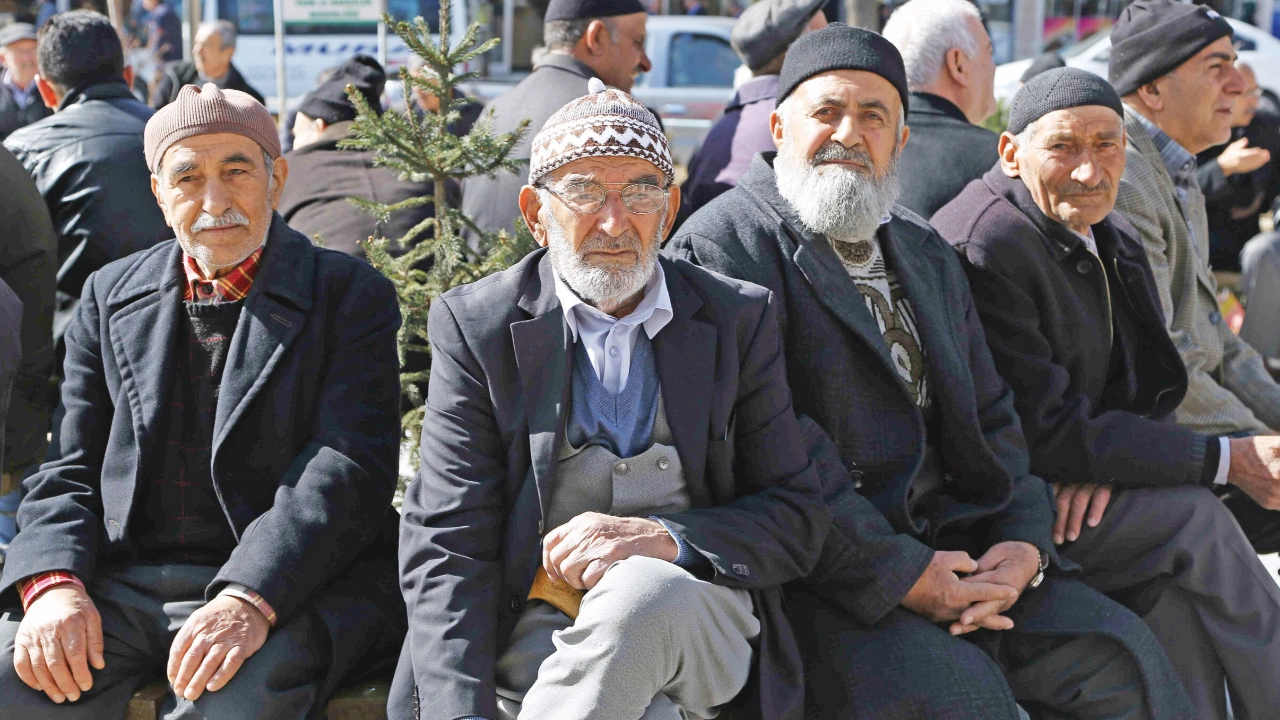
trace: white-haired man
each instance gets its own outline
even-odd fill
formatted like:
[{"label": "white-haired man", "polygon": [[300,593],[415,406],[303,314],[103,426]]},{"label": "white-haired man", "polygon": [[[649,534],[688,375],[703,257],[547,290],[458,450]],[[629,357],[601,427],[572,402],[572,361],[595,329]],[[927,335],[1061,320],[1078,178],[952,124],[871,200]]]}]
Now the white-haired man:
[{"label": "white-haired man", "polygon": [[[829,526],[816,471],[806,456],[790,401],[770,293],[657,255],[679,205],[667,141],[655,117],[629,96],[592,79],[588,93],[550,117],[533,141],[529,183],[520,190],[520,211],[544,250],[536,251],[509,270],[445,294],[432,303],[429,330],[433,355],[418,474],[407,490],[401,527],[402,585],[412,624],[391,693],[390,717],[585,720],[589,718],[711,718],[735,698],[755,716],[799,719],[802,709],[801,662],[781,611],[781,584],[806,574],[816,562]],[[757,692],[739,698],[751,675]]]},{"label": "white-haired man", "polygon": [[959,193],[968,183],[984,174],[997,160],[997,134],[977,125],[995,112],[993,46],[976,5],[968,0],[910,0],[894,12],[884,27],[884,36],[901,52],[911,95],[911,141],[903,150],[900,161],[901,194],[897,202],[926,219]]},{"label": "white-haired man", "polygon": [[232,62],[236,50],[237,38],[236,26],[228,20],[218,20],[201,24],[194,39],[192,60],[172,64],[163,71],[151,94],[151,105],[158,109],[174,101],[183,86],[191,84],[200,85],[212,83],[223,89],[232,89],[247,93],[260,103],[265,103],[262,95],[247,82]]},{"label": "white-haired man", "polygon": [[807,718],[932,717],[994,720],[1019,718],[1018,702],[1052,717],[1191,717],[1188,703],[1166,656],[1140,618],[1080,583],[1057,575],[1072,564],[1058,558],[1051,536],[1053,514],[1045,482],[1031,473],[1012,391],[995,370],[959,260],[938,234],[912,213],[895,206],[898,155],[911,134],[903,125],[908,99],[903,67],[894,46],[872,32],[835,24],[799,39],[790,49],[779,79],[779,105],[771,120],[778,152],[759,155],[738,186],[712,202],[683,225],[670,251],[730,276],[764,285],[780,298],[783,349],[796,411],[812,418],[835,442],[826,461],[811,451],[821,468],[847,467],[854,492],[826,494],[834,516],[821,561],[809,580],[787,591],[788,613],[806,659]]}]

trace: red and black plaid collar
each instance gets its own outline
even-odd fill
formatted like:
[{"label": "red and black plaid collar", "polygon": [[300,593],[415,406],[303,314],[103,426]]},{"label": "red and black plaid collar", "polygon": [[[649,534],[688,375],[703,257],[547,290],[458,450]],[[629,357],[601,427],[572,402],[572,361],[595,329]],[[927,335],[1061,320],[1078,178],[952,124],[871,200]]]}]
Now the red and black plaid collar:
[{"label": "red and black plaid collar", "polygon": [[209,280],[204,278],[194,258],[184,253],[183,258],[186,281],[184,288],[184,299],[188,302],[207,303],[230,302],[242,300],[249,292],[260,264],[263,248],[259,248],[243,261],[222,276]]}]

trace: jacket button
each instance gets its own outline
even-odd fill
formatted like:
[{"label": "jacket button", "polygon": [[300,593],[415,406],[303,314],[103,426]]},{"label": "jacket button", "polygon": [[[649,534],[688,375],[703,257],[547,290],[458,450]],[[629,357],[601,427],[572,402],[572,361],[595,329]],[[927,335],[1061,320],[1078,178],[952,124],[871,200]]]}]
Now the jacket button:
[{"label": "jacket button", "polygon": [[750,573],[749,572],[749,568],[744,564],[733,564],[732,567],[733,572],[738,575],[744,577],[748,577]]},{"label": "jacket button", "polygon": [[1091,269],[1091,264],[1086,260],[1081,260],[1076,267],[1077,271],[1081,274],[1088,274]]},{"label": "jacket button", "polygon": [[1222,318],[1221,314],[1217,311],[1212,311],[1209,316],[1209,319],[1211,323],[1216,325],[1220,323]]},{"label": "jacket button", "polygon": [[854,470],[849,473],[855,489],[860,489],[863,485],[863,477],[864,473],[862,471]]},{"label": "jacket button", "polygon": [[670,461],[665,457],[660,457],[657,463],[659,469],[664,471],[668,469],[670,465]]},{"label": "jacket button", "polygon": [[511,597],[510,604],[511,610],[517,612],[521,610],[522,604],[521,600],[517,597]]},{"label": "jacket button", "polygon": [[629,471],[629,465],[624,462],[619,462],[615,467],[615,472],[620,475],[625,474]]}]

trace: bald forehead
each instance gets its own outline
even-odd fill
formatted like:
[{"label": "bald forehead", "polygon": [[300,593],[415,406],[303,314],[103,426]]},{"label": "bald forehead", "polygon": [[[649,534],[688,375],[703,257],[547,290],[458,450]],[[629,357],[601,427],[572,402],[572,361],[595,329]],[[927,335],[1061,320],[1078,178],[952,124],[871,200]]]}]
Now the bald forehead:
[{"label": "bald forehead", "polygon": [[842,108],[855,106],[866,107],[881,107],[895,119],[901,116],[901,98],[893,84],[878,74],[860,70],[836,70],[813,76],[799,85],[793,95],[802,110],[808,110],[825,105]]}]

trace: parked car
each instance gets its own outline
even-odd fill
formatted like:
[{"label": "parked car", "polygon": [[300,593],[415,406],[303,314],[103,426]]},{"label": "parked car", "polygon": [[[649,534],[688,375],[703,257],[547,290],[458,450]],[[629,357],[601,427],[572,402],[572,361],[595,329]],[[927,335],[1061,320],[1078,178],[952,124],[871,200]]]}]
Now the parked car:
[{"label": "parked car", "polygon": [[[1250,65],[1254,70],[1260,86],[1274,92],[1280,92],[1280,40],[1261,29],[1238,20],[1227,18],[1235,31],[1234,41],[1241,60]],[[1101,32],[1093,37],[1071,48],[1063,56],[1069,66],[1082,68],[1106,78],[1111,43],[1109,32]],[[995,79],[995,91],[998,98],[1011,99],[1020,86],[1019,79],[1033,60],[1025,59],[1004,64],[997,67]]]},{"label": "parked car", "polygon": [[[741,63],[728,42],[734,22],[733,18],[698,16],[650,16],[647,23],[646,51],[652,63],[652,70],[637,79],[632,94],[661,117],[672,147],[675,163],[685,165],[734,94],[734,76]],[[515,77],[469,84],[466,90],[486,102],[501,94],[521,78]]]}]

